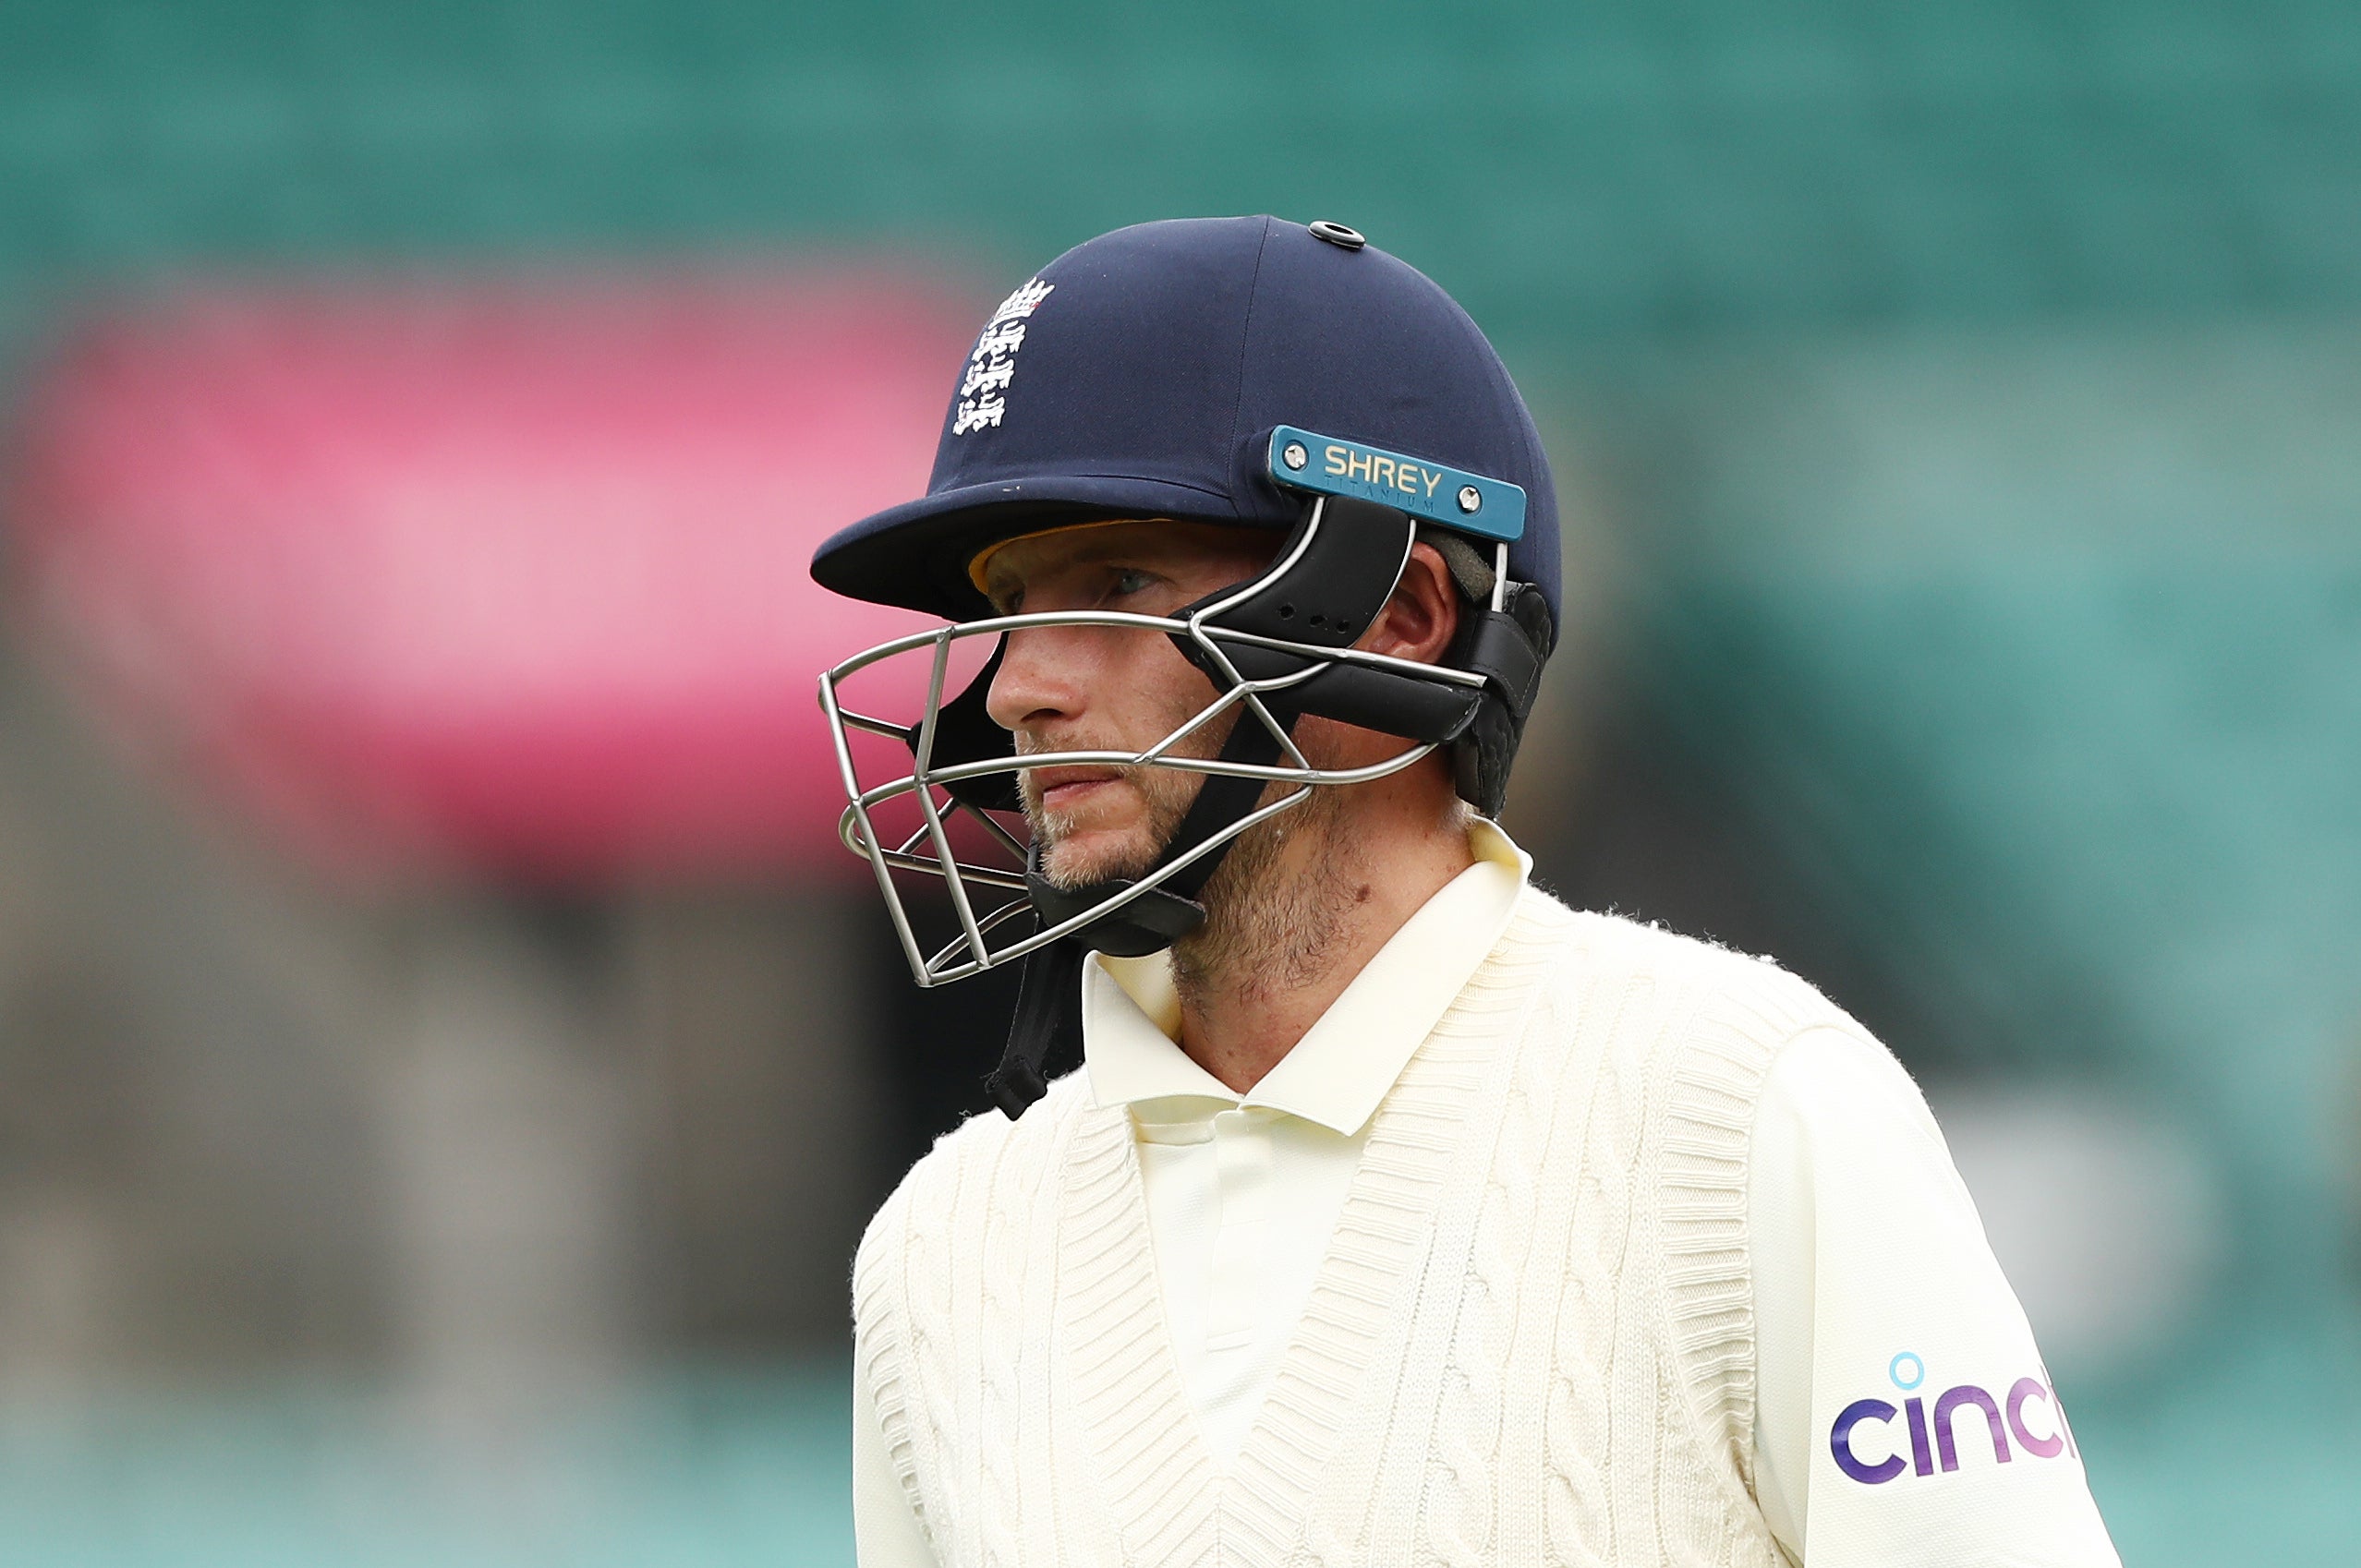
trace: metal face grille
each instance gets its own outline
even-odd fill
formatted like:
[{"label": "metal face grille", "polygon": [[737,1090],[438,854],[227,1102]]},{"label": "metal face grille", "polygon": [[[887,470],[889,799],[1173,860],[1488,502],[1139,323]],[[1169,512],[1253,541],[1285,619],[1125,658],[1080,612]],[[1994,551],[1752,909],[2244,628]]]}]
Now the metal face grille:
[{"label": "metal face grille", "polygon": [[[1365,783],[1409,767],[1435,748],[1414,742],[1379,763],[1353,769],[1319,768],[1309,762],[1266,699],[1338,664],[1359,664],[1459,685],[1479,685],[1480,676],[1350,648],[1330,648],[1225,629],[1212,621],[1300,556],[1302,542],[1262,577],[1182,618],[1106,611],[1062,611],[995,617],[908,635],[868,649],[822,674],[818,689],[848,803],[838,824],[841,841],[870,862],[917,984],[927,987],[963,979],[1070,935],[1155,888],[1255,826],[1304,802],[1314,786]],[[1072,626],[1120,628],[1190,641],[1215,677],[1215,696],[1173,730],[1142,750],[1065,751],[938,761],[938,741],[957,648],[970,639],[998,639],[1031,629]],[[952,788],[974,780],[1044,767],[1167,768],[1295,785],[1086,911],[1049,925],[1032,919],[1024,875],[1030,845],[1011,814],[977,805]],[[925,658],[928,665],[921,714],[905,724],[857,709],[843,690],[852,676],[897,658]],[[1279,762],[1261,765],[1175,754],[1193,737],[1208,734],[1230,720],[1263,725],[1277,743]],[[939,876],[947,889],[957,933],[932,951],[921,938],[895,873]],[[1228,651],[1249,646],[1299,655],[1302,667],[1272,679],[1248,679]],[[907,771],[864,766],[855,736],[889,737],[909,752]]]}]

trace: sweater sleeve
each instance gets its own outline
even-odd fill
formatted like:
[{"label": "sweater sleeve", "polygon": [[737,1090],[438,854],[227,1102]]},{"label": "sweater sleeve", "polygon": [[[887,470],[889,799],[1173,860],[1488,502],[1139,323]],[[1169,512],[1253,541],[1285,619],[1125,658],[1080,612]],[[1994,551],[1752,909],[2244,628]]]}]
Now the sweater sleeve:
[{"label": "sweater sleeve", "polygon": [[892,1460],[866,1369],[856,1367],[854,1390],[853,1431],[853,1503],[858,1568],[938,1568]]},{"label": "sweater sleeve", "polygon": [[1772,1064],[1758,1106],[1748,1183],[1758,1358],[1757,1497],[1780,1545],[1809,1568],[1933,1568],[2004,1562],[2017,1568],[2117,1568],[2118,1560],[2088,1490],[2082,1463],[2022,1310],[1991,1251],[1974,1206],[1919,1092],[1887,1051],[1849,1028],[1812,1027],[1788,1042]]},{"label": "sweater sleeve", "polygon": [[900,1459],[888,1428],[888,1411],[902,1418],[906,1390],[902,1382],[905,1309],[899,1288],[906,1246],[902,1212],[909,1200],[906,1181],[883,1205],[866,1231],[855,1259],[853,1278],[854,1345],[852,1411],[853,1503],[858,1568],[938,1568],[937,1558],[905,1478],[906,1441]]}]

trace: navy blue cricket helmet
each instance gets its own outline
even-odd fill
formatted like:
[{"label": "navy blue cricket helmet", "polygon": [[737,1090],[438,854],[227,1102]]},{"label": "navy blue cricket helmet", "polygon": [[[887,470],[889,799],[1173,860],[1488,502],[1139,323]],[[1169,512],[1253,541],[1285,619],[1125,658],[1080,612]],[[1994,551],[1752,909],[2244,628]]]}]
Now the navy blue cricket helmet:
[{"label": "navy blue cricket helmet", "polygon": [[[1198,897],[1231,842],[1320,787],[1364,781],[1445,749],[1460,795],[1495,814],[1559,618],[1558,533],[1552,476],[1529,412],[1501,361],[1468,315],[1426,277],[1339,225],[1255,217],[1156,222],[1109,233],[1068,251],[1010,294],[979,332],[947,410],[927,494],[846,527],[817,551],[814,578],[842,595],[937,613],[953,624],[856,655],[820,678],[849,802],[841,836],[872,862],[918,983],[945,983],[1014,959],[1024,960],[1018,1015],[991,1092],[1012,1116],[1042,1093],[1045,1059],[1079,1051],[1079,970],[1087,950],[1138,956],[1170,946],[1206,919]],[[999,653],[960,694],[942,690],[949,643],[1052,621],[1114,621],[1168,635],[1218,694],[1187,728],[1128,758],[1128,766],[1199,771],[1205,781],[1156,862],[1136,875],[1071,887],[999,820],[1019,809],[1018,775],[1081,754],[1017,753],[985,708]],[[1116,519],[1168,519],[1268,528],[1285,535],[1268,569],[1162,618],[1080,612],[997,616],[974,579],[975,562],[996,543],[1053,527]],[[1452,645],[1439,665],[1390,658],[1352,645],[1389,597],[1420,538],[1443,551],[1465,602]],[[848,708],[839,683],[881,657],[926,656],[934,671],[923,718],[904,725]],[[1400,737],[1405,749],[1375,769],[1328,773],[1294,745],[1294,725],[1313,715]],[[917,939],[893,881],[895,871],[932,872],[949,881],[963,933],[931,957]],[[892,735],[912,750],[911,772],[873,788],[861,778],[851,731]],[[999,868],[961,861],[941,826],[946,807],[970,813],[1011,856]],[[1174,749],[1182,733],[1225,724],[1217,759]],[[879,814],[899,803],[920,818],[889,833]],[[987,912],[975,897],[994,887],[1019,896]]]},{"label": "navy blue cricket helmet", "polygon": [[824,542],[812,563],[818,583],[846,596],[964,619],[988,613],[967,565],[987,545],[1067,519],[1156,517],[1290,529],[1303,513],[1304,496],[1272,478],[1270,437],[1287,426],[1517,486],[1524,492],[1524,528],[1508,551],[1509,575],[1540,590],[1555,623],[1559,612],[1558,531],[1553,476],[1528,409],[1505,367],[1476,324],[1441,288],[1412,267],[1334,224],[1305,225],[1261,217],[1158,221],[1117,230],[1069,249],[1009,297],[980,336],[948,409],[926,495],[861,520]]}]

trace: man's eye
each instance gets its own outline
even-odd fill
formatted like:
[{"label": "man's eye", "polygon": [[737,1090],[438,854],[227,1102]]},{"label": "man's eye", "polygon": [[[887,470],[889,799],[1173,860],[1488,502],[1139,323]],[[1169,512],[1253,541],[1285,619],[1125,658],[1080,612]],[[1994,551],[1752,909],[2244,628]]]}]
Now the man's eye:
[{"label": "man's eye", "polygon": [[1155,580],[1151,573],[1133,569],[1119,569],[1113,577],[1112,591],[1117,597],[1126,597],[1144,591]]}]

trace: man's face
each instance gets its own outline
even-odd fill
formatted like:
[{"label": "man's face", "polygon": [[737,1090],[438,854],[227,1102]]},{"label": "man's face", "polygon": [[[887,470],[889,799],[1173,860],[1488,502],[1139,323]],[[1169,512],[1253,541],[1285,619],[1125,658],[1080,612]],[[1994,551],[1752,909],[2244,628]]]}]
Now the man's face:
[{"label": "man's face", "polygon": [[[1214,699],[1216,690],[1163,633],[1141,629],[1084,625],[1031,628],[1012,633],[987,700],[991,718],[1012,733],[1020,754],[1076,751],[1140,751],[1169,734]],[[1268,532],[1169,521],[1136,521],[1087,525],[1011,541],[990,553],[983,579],[999,613],[1100,610],[1161,615],[1261,573],[1271,561],[1278,539]],[[1203,774],[1158,767],[1061,766],[1024,770],[1019,777],[1025,812],[1049,879],[1068,888],[1144,873],[1159,856],[1203,782]],[[1206,758],[1217,754],[1234,717],[1227,715],[1173,748],[1174,756]]]}]

